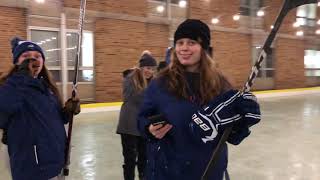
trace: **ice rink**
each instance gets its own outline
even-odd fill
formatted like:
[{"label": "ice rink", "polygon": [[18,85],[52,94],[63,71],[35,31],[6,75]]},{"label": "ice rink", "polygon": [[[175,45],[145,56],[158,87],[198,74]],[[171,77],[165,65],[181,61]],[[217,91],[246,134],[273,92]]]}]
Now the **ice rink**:
[{"label": "ice rink", "polygon": [[[243,142],[237,146],[229,145],[229,162],[228,169],[232,180],[320,180],[320,174],[320,88],[314,88],[310,90],[279,92],[276,91],[257,94],[261,106],[262,114],[262,121],[257,125],[252,128],[252,134]],[[66,179],[79,180],[122,180],[122,160],[120,136],[115,133],[119,112],[119,107],[103,107],[101,108],[83,108],[82,113],[76,117],[74,127],[70,177]],[[0,167],[1,180],[11,179],[4,162],[3,152],[2,151]]]}]

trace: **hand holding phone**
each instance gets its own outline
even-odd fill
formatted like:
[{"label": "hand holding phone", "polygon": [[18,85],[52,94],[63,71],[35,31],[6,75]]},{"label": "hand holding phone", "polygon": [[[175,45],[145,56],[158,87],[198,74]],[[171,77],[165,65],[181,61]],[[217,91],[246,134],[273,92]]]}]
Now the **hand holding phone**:
[{"label": "hand holding phone", "polygon": [[147,118],[152,122],[150,123],[154,126],[161,124],[164,126],[164,125],[168,123],[164,115],[162,114],[156,114],[158,115],[154,115]]},{"label": "hand holding phone", "polygon": [[168,122],[164,115],[160,114],[159,114],[148,117],[148,118],[151,122],[151,124],[148,128],[149,132],[156,138],[158,139],[162,139],[166,134],[172,127],[172,125],[168,123]]}]

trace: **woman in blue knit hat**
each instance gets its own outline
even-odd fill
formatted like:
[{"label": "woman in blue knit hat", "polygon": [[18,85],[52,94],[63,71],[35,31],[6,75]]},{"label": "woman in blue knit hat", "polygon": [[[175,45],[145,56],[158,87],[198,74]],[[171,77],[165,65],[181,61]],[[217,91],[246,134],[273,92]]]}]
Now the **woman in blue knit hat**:
[{"label": "woman in blue knit hat", "polygon": [[11,41],[13,58],[13,68],[5,75],[1,78],[0,85],[0,129],[4,129],[3,143],[7,144],[10,161],[11,174],[13,180],[40,180],[57,179],[64,165],[66,138],[66,133],[64,128],[64,124],[68,123],[69,115],[80,113],[80,104],[77,98],[74,100],[70,99],[63,105],[59,92],[49,72],[44,63],[45,59],[44,53],[40,46],[32,42],[15,38]]},{"label": "woman in blue knit hat", "polygon": [[143,92],[153,77],[156,70],[157,64],[156,60],[154,59],[149,51],[144,51],[141,56],[138,65],[139,67],[131,69],[129,73],[125,70],[123,84],[123,102],[120,113],[118,126],[117,129],[117,133],[121,135],[122,153],[124,158],[123,171],[124,180],[134,180],[135,176],[135,167],[137,167],[139,175],[139,180],[144,180],[144,171],[146,162],[145,141],[140,135],[137,128],[137,115],[141,104],[143,99]]},{"label": "woman in blue knit hat", "polygon": [[[147,153],[146,180],[200,180],[213,153],[224,129],[231,124],[235,127],[228,141],[233,144],[238,144],[246,137],[250,134],[249,127],[260,121],[260,111],[259,106],[254,97],[251,93],[242,93],[233,89],[231,84],[220,71],[211,57],[211,49],[210,45],[211,39],[209,27],[200,20],[188,19],[179,25],[174,35],[174,46],[171,53],[169,66],[160,73],[150,84],[146,90],[144,96],[144,101],[138,117],[138,128],[140,132],[147,140]],[[209,173],[209,180],[222,180],[227,168],[228,157],[227,152],[227,145],[224,144],[215,167]],[[155,124],[153,121],[155,116],[159,117]]]}]

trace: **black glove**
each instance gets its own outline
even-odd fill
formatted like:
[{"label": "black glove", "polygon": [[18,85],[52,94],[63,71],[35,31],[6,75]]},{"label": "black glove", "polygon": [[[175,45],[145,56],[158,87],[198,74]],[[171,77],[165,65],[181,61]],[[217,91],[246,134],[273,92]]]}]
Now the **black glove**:
[{"label": "black glove", "polygon": [[33,61],[36,59],[30,58],[29,59],[25,59],[20,65],[18,65],[17,73],[24,75],[32,76],[31,75],[31,71],[29,67],[31,61]]},{"label": "black glove", "polygon": [[259,105],[256,100],[256,98],[253,94],[249,93],[242,93],[236,90],[230,90],[216,97],[208,103],[208,106],[203,109],[199,109],[198,111],[193,114],[192,119],[189,125],[191,130],[192,136],[197,141],[205,143],[210,142],[215,142],[219,133],[223,132],[225,128],[232,125],[233,126],[232,133],[227,142],[232,142],[232,144],[238,144],[246,137],[250,135],[249,127],[259,122],[261,118]]},{"label": "black glove", "polygon": [[71,113],[75,115],[79,114],[81,110],[80,103],[80,102],[79,98],[69,98],[65,103],[64,109],[63,107],[64,112]]},{"label": "black glove", "polygon": [[228,139],[228,142],[234,145],[237,145],[241,143],[246,137],[250,135],[251,132],[249,128],[254,125],[258,123],[261,119],[261,114],[259,105],[257,99],[253,94],[249,92],[244,92],[237,100],[236,107],[237,111],[242,117],[241,121],[237,122],[233,127],[232,131]]},{"label": "black glove", "polygon": [[37,71],[40,66],[40,62],[33,58],[29,58],[25,59],[19,66],[18,64],[18,68],[17,73],[24,75],[33,76],[35,75]]}]

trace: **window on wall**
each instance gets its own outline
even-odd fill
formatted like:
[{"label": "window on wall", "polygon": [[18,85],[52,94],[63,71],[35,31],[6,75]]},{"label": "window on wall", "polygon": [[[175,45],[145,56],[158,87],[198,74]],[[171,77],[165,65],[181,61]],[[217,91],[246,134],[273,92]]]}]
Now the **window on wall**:
[{"label": "window on wall", "polygon": [[[274,75],[273,58],[273,50],[272,48],[269,54],[268,53],[266,59],[262,62],[260,71],[259,72],[257,77],[262,78],[272,78]],[[261,47],[260,46],[256,46],[252,48],[252,58],[253,62],[252,64],[254,65],[258,58],[258,55],[259,57],[261,51]]]},{"label": "window on wall", "polygon": [[317,15],[316,10],[317,12],[317,4],[307,4],[302,6],[301,6],[297,8],[297,12],[296,17],[297,15],[296,22],[300,23],[299,24],[299,25],[306,26],[314,26],[316,25],[316,21],[315,19]]},{"label": "window on wall", "polygon": [[[56,82],[61,82],[61,72],[62,70],[61,65],[61,61],[60,56],[61,58],[60,36],[59,31],[41,30],[35,30],[31,29],[31,40],[36,43],[43,48],[46,59],[45,63],[48,68],[52,74]],[[79,65],[78,82],[94,82],[93,73],[93,61],[94,56],[93,49],[93,32],[84,32],[83,36],[82,51],[82,57],[80,60]],[[67,34],[67,47],[66,51],[67,51],[68,79],[69,83],[73,81],[75,60],[77,51],[78,41],[77,33],[68,31]]]},{"label": "window on wall", "polygon": [[61,80],[61,58],[60,60],[61,54],[59,33],[58,31],[42,30],[31,30],[31,41],[35,42],[37,44],[43,49],[45,57],[45,64],[52,74],[56,82],[60,82]]},{"label": "window on wall", "polygon": [[[93,82],[93,55],[93,34],[90,32],[84,32],[83,34],[82,51],[82,55],[80,60],[79,63],[78,81],[81,82]],[[69,82],[73,82],[75,61],[77,50],[78,42],[78,38],[77,33],[67,33],[67,50],[68,68],[68,72]]]},{"label": "window on wall", "polygon": [[256,16],[257,11],[261,8],[263,7],[263,0],[240,0],[240,14],[246,16]]},{"label": "window on wall", "polygon": [[319,77],[320,75],[320,51],[314,50],[305,50],[304,60],[305,72],[305,76],[312,77],[316,76]]}]

